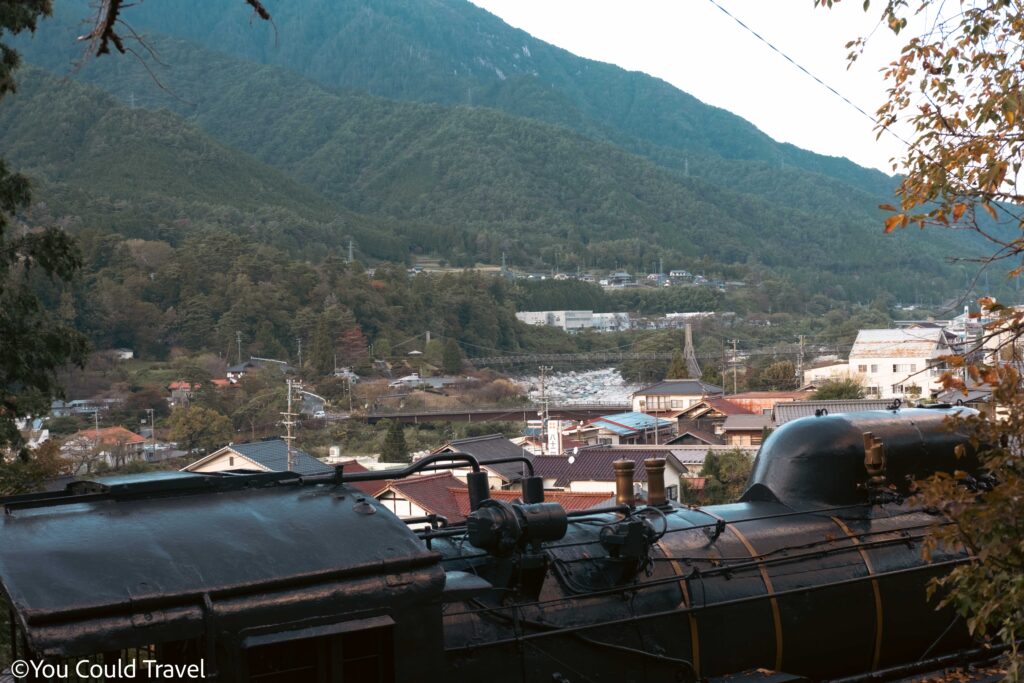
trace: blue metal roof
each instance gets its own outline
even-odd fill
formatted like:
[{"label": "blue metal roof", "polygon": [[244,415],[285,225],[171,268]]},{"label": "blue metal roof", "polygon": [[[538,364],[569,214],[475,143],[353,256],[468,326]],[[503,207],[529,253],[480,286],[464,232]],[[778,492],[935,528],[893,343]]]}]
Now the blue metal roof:
[{"label": "blue metal roof", "polygon": [[[284,441],[279,439],[269,441],[235,444],[229,447],[241,455],[254,461],[272,471],[288,471],[288,461],[287,446]],[[333,472],[333,468],[301,450],[294,449],[291,471],[304,475],[318,474]]]},{"label": "blue metal roof", "polygon": [[613,432],[620,435],[629,435],[646,430],[652,430],[656,428],[664,428],[672,425],[673,421],[667,419],[659,418],[640,412],[626,412],[595,418],[590,424]]}]

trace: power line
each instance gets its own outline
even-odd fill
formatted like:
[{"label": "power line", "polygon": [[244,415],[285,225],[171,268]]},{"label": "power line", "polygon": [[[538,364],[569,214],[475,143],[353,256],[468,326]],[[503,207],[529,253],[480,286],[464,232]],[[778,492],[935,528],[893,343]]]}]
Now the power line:
[{"label": "power line", "polygon": [[886,125],[882,124],[878,119],[863,109],[833,87],[811,72],[726,9],[715,0],[707,0],[713,5],[756,38],[808,76],[831,92],[883,130],[887,132],[908,146],[912,144]]}]

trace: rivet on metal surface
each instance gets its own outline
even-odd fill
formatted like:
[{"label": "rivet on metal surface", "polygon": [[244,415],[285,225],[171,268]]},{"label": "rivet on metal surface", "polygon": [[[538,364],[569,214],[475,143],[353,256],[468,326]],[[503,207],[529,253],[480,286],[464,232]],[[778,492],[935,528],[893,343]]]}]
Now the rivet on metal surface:
[{"label": "rivet on metal surface", "polygon": [[361,496],[357,501],[353,508],[353,511],[362,515],[371,515],[376,513],[376,509]]}]

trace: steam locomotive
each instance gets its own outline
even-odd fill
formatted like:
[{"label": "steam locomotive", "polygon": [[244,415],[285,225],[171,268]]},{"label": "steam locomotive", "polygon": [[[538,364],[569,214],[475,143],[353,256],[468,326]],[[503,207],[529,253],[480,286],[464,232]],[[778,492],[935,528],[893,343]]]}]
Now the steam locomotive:
[{"label": "steam locomotive", "polygon": [[[447,454],[426,458],[400,470],[302,477],[290,473],[224,474],[165,473],[73,483],[63,492],[6,498],[0,530],[0,585],[11,611],[12,660],[35,665],[26,678],[44,680],[60,665],[110,667],[99,678],[143,678],[154,666],[198,666],[199,675],[222,681],[692,681],[717,677],[862,681],[896,679],[991,655],[973,644],[961,620],[926,595],[929,580],[972,558],[954,549],[939,548],[924,560],[920,548],[931,526],[945,522],[937,511],[922,508],[911,499],[911,482],[939,471],[977,469],[973,455],[957,458],[956,447],[969,441],[944,423],[956,410],[914,409],[805,418],[780,427],[761,447],[746,491],[736,504],[695,508],[664,500],[664,460],[647,460],[648,504],[635,504],[630,460],[617,462],[617,498],[601,508],[572,512],[544,500],[543,481],[531,476],[523,480],[521,504],[490,499],[485,471],[468,455]],[[467,466],[472,513],[457,527],[435,516],[403,521],[351,484],[354,480],[396,478],[434,469]]]}]

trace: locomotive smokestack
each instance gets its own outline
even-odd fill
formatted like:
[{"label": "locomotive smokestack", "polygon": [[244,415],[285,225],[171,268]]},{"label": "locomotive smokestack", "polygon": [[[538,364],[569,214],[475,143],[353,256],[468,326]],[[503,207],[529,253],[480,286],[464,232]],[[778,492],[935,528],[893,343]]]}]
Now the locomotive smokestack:
[{"label": "locomotive smokestack", "polygon": [[633,475],[635,464],[632,460],[618,460],[613,463],[616,479],[616,503],[619,505],[627,505],[631,507],[635,504],[633,481]]},{"label": "locomotive smokestack", "polygon": [[665,470],[665,459],[659,458],[649,458],[644,461],[644,466],[646,470],[648,483],[648,505],[658,507],[666,505],[665,482],[664,478]]}]

